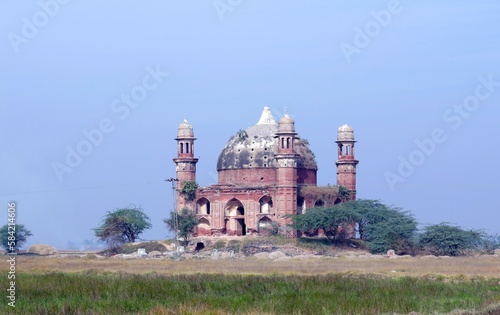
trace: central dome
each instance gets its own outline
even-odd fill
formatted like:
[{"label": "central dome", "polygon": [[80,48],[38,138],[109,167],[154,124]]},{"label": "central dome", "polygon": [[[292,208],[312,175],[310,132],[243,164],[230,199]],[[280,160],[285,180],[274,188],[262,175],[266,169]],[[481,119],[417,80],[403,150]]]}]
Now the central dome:
[{"label": "central dome", "polygon": [[[256,125],[252,126],[245,130],[241,130],[227,142],[219,157],[217,167],[218,171],[226,170],[245,169],[268,168],[277,168],[277,164],[274,156],[277,154],[278,146],[276,135],[278,131],[278,126],[269,108],[265,107],[260,119]],[[306,140],[297,137],[295,140],[295,151],[299,156],[297,162],[298,166],[298,170],[310,170],[315,172],[317,169],[317,164]],[[291,119],[287,114],[287,121]]]}]

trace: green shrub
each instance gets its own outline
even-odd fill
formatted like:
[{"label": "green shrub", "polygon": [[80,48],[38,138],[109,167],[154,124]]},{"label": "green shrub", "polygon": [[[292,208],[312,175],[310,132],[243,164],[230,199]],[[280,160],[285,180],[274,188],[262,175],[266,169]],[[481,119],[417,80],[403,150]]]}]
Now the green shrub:
[{"label": "green shrub", "polygon": [[455,256],[464,255],[471,250],[479,250],[483,244],[484,233],[473,230],[465,230],[457,226],[452,226],[446,223],[443,223],[435,225],[431,225],[425,228],[419,239],[419,244],[424,248],[428,248],[434,255],[444,255]]}]

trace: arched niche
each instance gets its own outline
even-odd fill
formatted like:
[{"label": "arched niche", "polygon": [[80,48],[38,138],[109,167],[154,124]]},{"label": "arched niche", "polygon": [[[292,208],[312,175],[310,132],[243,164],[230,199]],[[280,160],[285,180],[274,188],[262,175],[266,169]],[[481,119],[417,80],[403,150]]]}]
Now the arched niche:
[{"label": "arched niche", "polygon": [[260,213],[263,214],[269,214],[272,212],[273,204],[272,198],[270,196],[266,195],[259,200],[260,208]]},{"label": "arched niche", "polygon": [[196,213],[198,214],[205,215],[209,215],[210,213],[210,201],[207,199],[203,197],[198,200],[196,204]]}]

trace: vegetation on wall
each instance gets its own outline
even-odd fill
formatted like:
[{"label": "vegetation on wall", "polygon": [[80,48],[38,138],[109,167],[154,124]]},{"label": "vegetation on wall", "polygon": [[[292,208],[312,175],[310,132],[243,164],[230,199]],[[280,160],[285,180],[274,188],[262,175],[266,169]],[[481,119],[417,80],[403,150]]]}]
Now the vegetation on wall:
[{"label": "vegetation on wall", "polygon": [[341,185],[339,186],[338,187],[338,198],[343,202],[345,202],[349,200],[352,200],[354,196],[354,192],[348,189],[347,187]]},{"label": "vegetation on wall", "polygon": [[182,188],[180,189],[179,193],[184,197],[185,201],[190,202],[195,200],[196,198],[196,192],[199,187],[197,183],[194,181],[184,181],[183,184]]},{"label": "vegetation on wall", "polygon": [[246,131],[241,129],[237,132],[236,136],[238,137],[239,142],[241,142],[245,141],[248,137],[248,135]]}]

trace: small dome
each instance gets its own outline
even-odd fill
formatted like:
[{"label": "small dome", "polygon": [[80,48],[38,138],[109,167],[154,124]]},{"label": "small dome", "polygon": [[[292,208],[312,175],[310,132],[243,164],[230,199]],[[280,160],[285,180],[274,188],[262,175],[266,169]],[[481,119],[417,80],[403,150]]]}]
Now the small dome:
[{"label": "small dome", "polygon": [[294,120],[288,114],[284,114],[286,115],[282,118],[281,119],[278,124],[278,132],[290,132],[294,133],[295,131]]},{"label": "small dome", "polygon": [[349,140],[353,141],[354,139],[354,129],[350,126],[347,124],[342,125],[344,126],[339,127],[338,132],[338,140]]},{"label": "small dome", "polygon": [[190,123],[185,119],[184,120],[179,126],[178,129],[178,133],[177,137],[180,138],[193,138],[194,136],[193,128],[192,127]]}]

